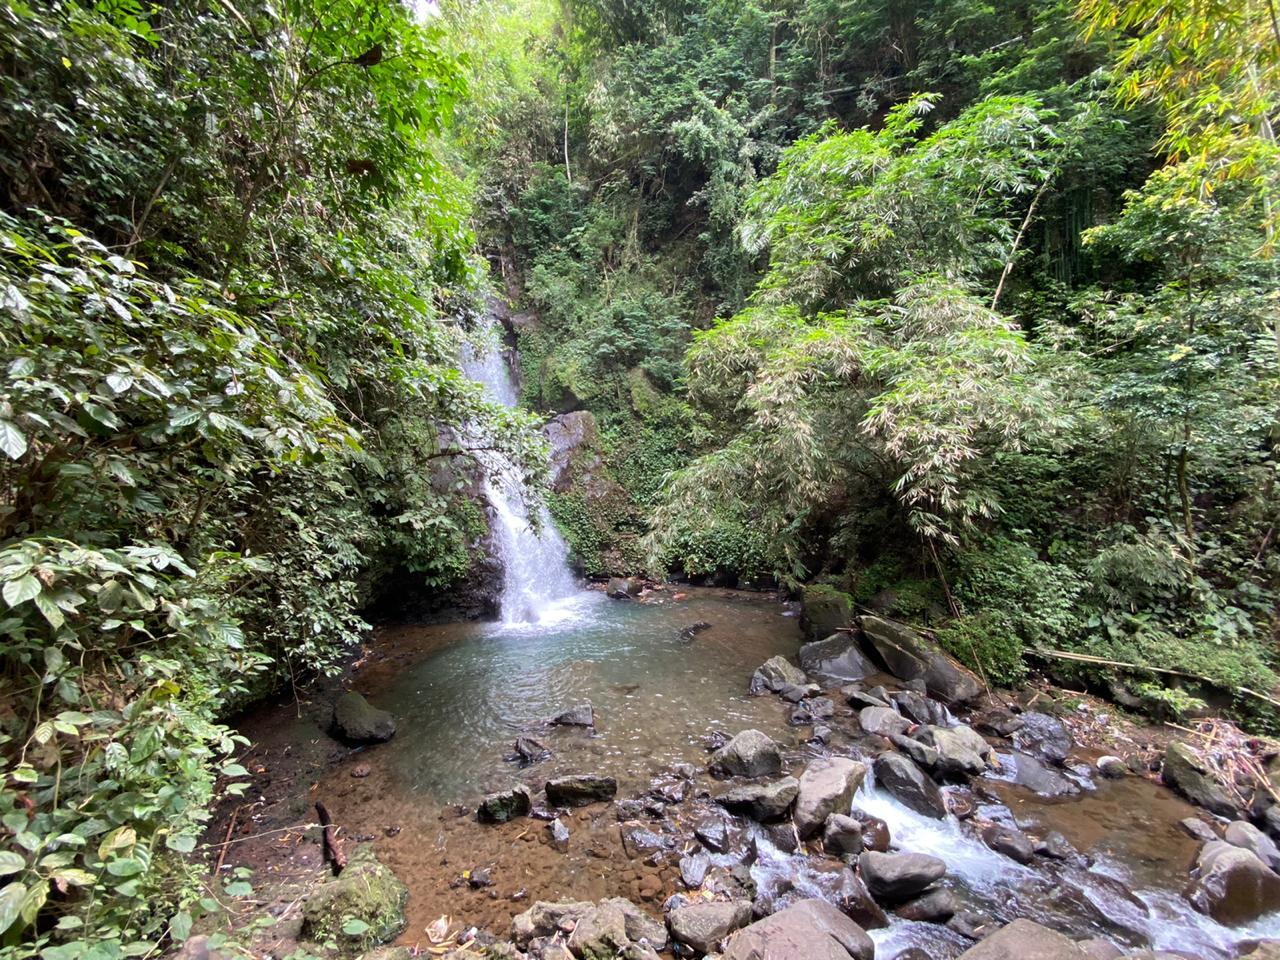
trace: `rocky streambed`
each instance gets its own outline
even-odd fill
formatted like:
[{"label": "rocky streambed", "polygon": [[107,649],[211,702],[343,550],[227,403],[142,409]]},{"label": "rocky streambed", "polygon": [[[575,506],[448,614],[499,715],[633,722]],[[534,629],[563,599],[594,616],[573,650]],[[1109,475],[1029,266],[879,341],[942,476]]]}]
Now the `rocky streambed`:
[{"label": "rocky streambed", "polygon": [[[806,626],[828,635],[807,643],[785,606],[719,592],[668,592],[623,600],[592,599],[611,639],[597,650],[579,638],[534,645],[525,672],[536,674],[567,645],[565,668],[574,674],[499,724],[459,715],[485,732],[441,753],[437,730],[420,731],[397,685],[419,668],[445,673],[456,634],[376,647],[356,682],[375,706],[339,700],[338,711],[363,720],[366,730],[342,730],[344,745],[323,732],[333,722],[335,697],[319,697],[304,718],[284,723],[285,708],[258,717],[257,796],[241,804],[226,836],[246,835],[224,858],[223,869],[250,865],[273,895],[280,941],[309,937],[351,955],[393,939],[401,948],[460,956],[568,957],[881,958],[1221,958],[1278,956],[1280,881],[1269,799],[1218,782],[1196,744],[1169,746],[1162,785],[1150,771],[1154,746],[1089,702],[994,695],[920,636],[886,620]],[[332,809],[355,865],[328,881],[316,836],[300,827],[316,798]],[[393,718],[398,729],[382,746],[349,746],[381,740]],[[529,676],[513,676],[510,689],[525,690]],[[615,683],[621,659],[632,683]],[[1099,744],[1098,730],[1116,731],[1111,743]]]}]

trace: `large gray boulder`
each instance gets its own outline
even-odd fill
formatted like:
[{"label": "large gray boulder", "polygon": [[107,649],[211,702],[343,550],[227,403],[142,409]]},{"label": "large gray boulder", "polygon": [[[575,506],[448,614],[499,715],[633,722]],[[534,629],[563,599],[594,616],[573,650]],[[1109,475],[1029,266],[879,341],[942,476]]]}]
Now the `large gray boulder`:
[{"label": "large gray boulder", "polygon": [[767,690],[778,692],[788,687],[804,688],[807,684],[808,678],[804,671],[780,655],[775,655],[760,666],[754,673],[751,683],[751,691],[756,692]]},{"label": "large gray boulder", "polygon": [[915,897],[945,875],[947,867],[944,861],[926,854],[912,853],[882,853],[869,851],[862,854],[859,859],[859,871],[870,892],[881,902],[898,903]]},{"label": "large gray boulder", "polygon": [[960,703],[974,698],[982,692],[982,686],[977,677],[959,665],[933,643],[911,628],[874,616],[860,617],[860,624],[868,643],[889,672],[903,680],[924,680],[928,693],[949,703]]},{"label": "large gray boulder", "polygon": [[1245,821],[1235,821],[1227,826],[1224,832],[1223,839],[1234,846],[1240,847],[1253,853],[1273,870],[1280,870],[1280,851],[1273,840],[1252,824]]},{"label": "large gray boulder", "polygon": [[803,645],[799,651],[800,664],[807,673],[825,676],[841,680],[859,680],[878,672],[878,668],[862,651],[858,643],[850,633],[842,632]]},{"label": "large gray boulder", "polygon": [[359,693],[351,691],[342,695],[333,705],[332,730],[343,741],[354,744],[384,742],[392,738],[396,732],[396,723],[388,712],[374,707]]},{"label": "large gray boulder", "polygon": [[692,948],[702,954],[711,953],[726,936],[750,923],[752,916],[752,907],[749,901],[736,900],[698,903],[676,908],[666,915],[673,939]]},{"label": "large gray boulder", "polygon": [[875,952],[872,940],[860,926],[832,905],[820,900],[810,899],[800,901],[739,931],[730,938],[724,950],[723,960],[849,960],[872,960]]},{"label": "large gray boulder", "polygon": [[789,776],[771,783],[742,785],[715,796],[713,800],[731,813],[747,816],[759,822],[767,822],[782,819],[787,813],[799,792],[799,781]]},{"label": "large gray boulder", "polygon": [[615,599],[626,600],[633,599],[639,595],[642,589],[642,582],[636,578],[625,578],[615,577],[608,580],[605,591],[608,597]]},{"label": "large gray boulder", "polygon": [[916,732],[915,736],[922,742],[934,748],[939,753],[935,771],[942,776],[967,776],[980,774],[986,769],[993,754],[993,750],[983,737],[970,727],[961,725],[954,727],[930,726]]},{"label": "large gray boulder", "polygon": [[1198,857],[1195,876],[1183,893],[1197,910],[1226,925],[1235,925],[1251,921],[1266,913],[1280,909],[1280,877],[1250,851],[1223,841],[1215,841],[1205,844]]},{"label": "large gray boulder", "polygon": [[782,770],[781,753],[778,744],[758,730],[749,729],[739,733],[713,754],[710,769],[711,774],[718,778],[738,776],[753,778],[778,774]]},{"label": "large gray boulder", "polygon": [[865,764],[846,758],[834,757],[817,759],[811,762],[800,777],[793,819],[800,838],[807,839],[818,833],[831,814],[845,814],[850,810],[853,797],[865,778],[866,768]]},{"label": "large gray boulder", "polygon": [[1222,816],[1231,817],[1238,813],[1238,806],[1233,802],[1202,760],[1188,745],[1174,740],[1166,749],[1161,772],[1164,782],[1192,802]]},{"label": "large gray boulder", "polygon": [[863,730],[868,733],[888,738],[897,735],[904,734],[914,726],[911,721],[900,715],[897,711],[887,707],[866,706],[859,713],[859,722]]},{"label": "large gray boulder", "polygon": [[1088,960],[1089,956],[1075,942],[1063,935],[1026,919],[1017,919],[998,930],[961,955],[960,960]]},{"label": "large gray boulder", "polygon": [[614,798],[617,791],[617,782],[615,778],[597,775],[573,775],[551,779],[546,782],[545,789],[548,802],[556,806],[564,807],[581,806]]},{"label": "large gray boulder", "polygon": [[923,815],[938,819],[945,819],[947,812],[945,801],[937,784],[907,757],[894,753],[886,753],[876,759],[873,766],[876,783],[887,791],[909,808]]},{"label": "large gray boulder", "polygon": [[1080,788],[1060,772],[1030,755],[1016,752],[1011,755],[1014,782],[1041,796],[1048,797],[1074,796],[1080,792]]}]

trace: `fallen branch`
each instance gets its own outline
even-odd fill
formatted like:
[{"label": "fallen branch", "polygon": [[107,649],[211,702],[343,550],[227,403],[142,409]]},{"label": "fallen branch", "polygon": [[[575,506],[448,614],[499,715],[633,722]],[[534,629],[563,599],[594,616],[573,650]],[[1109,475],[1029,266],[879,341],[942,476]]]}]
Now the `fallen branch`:
[{"label": "fallen branch", "polygon": [[1039,648],[1030,651],[1034,656],[1109,666],[1138,671],[1145,671],[1159,674],[1176,676],[1191,679],[1224,689],[1231,689],[1265,702],[1280,709],[1280,701],[1269,696],[1243,686],[1229,688],[1220,682],[1208,677],[1180,670],[1136,664],[1083,654]]},{"label": "fallen branch", "polygon": [[347,859],[342,847],[338,834],[338,827],[334,824],[328,809],[322,801],[316,801],[315,806],[322,829],[322,842],[325,860],[330,863],[334,875],[338,876],[347,864]]}]

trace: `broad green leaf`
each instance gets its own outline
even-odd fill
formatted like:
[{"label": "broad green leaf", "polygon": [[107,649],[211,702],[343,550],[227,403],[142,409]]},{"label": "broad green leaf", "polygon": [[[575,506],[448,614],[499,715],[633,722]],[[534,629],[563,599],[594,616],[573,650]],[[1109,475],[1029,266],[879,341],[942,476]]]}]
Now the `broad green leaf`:
[{"label": "broad green leaf", "polygon": [[347,935],[355,937],[364,935],[371,929],[369,924],[364,920],[357,918],[350,918],[342,925],[342,932]]},{"label": "broad green leaf", "polygon": [[5,583],[2,593],[5,601],[11,608],[36,597],[41,591],[40,581],[30,573],[23,576]]},{"label": "broad green leaf", "polygon": [[13,423],[6,419],[0,419],[0,448],[10,459],[19,460],[27,451],[27,440],[21,430]]},{"label": "broad green leaf", "polygon": [[20,882],[12,881],[0,889],[0,934],[4,933],[18,920],[22,906],[28,892],[27,887]]},{"label": "broad green leaf", "polygon": [[26,861],[24,857],[12,851],[0,851],[0,876],[7,876],[25,869],[26,865]]}]

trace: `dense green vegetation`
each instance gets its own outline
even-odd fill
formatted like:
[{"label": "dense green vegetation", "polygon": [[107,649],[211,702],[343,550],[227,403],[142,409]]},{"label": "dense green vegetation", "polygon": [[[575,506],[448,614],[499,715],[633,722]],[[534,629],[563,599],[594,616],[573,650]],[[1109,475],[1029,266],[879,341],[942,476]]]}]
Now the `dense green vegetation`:
[{"label": "dense green vegetation", "polygon": [[[1033,664],[1070,674],[1072,662],[1027,658],[1028,651],[1063,652],[1164,668],[1212,681],[1199,694],[1270,690],[1275,681],[1277,360],[1275,232],[1277,41],[1265,11],[1248,5],[930,2],[909,7],[859,2],[570,4],[556,33],[537,32],[488,67],[520,78],[484,106],[491,133],[479,141],[483,233],[527,317],[518,327],[529,404],[551,412],[588,408],[599,422],[605,468],[555,513],[592,571],[641,565],[722,581],[821,582],[939,631],[941,640],[995,681],[1015,681]],[[1137,673],[1130,678],[1157,692],[1188,677]]]},{"label": "dense green vegetation", "polygon": [[[864,0],[481,0],[425,16],[393,2],[0,1],[0,489],[0,664],[0,956],[60,959],[149,955],[181,939],[219,896],[189,863],[216,790],[236,790],[228,712],[271,687],[339,666],[367,628],[363,614],[393,576],[443,594],[468,579],[486,527],[466,438],[481,435],[540,479],[544,444],[530,416],[492,408],[457,369],[490,293],[510,298],[527,405],[543,415],[588,410],[598,427],[590,455],[549,504],[589,573],[670,572],[719,582],[813,584],[925,626],[994,684],[1047,667],[1178,709],[1222,693],[1264,726],[1277,677],[1280,282],[1276,258],[1280,35],[1260,4],[929,0],[908,6]],[[1062,653],[1173,671],[1100,671]]]}]

